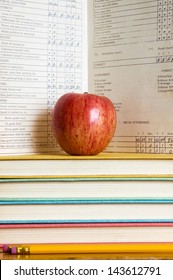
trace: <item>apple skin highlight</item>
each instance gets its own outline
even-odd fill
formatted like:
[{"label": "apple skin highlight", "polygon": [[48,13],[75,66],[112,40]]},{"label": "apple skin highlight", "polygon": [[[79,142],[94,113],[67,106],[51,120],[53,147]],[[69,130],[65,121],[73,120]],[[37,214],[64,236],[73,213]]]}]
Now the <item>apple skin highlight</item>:
[{"label": "apple skin highlight", "polygon": [[115,132],[116,126],[116,111],[112,102],[106,97],[102,96],[98,96],[94,94],[89,93],[85,94],[71,93],[67,93],[60,97],[56,103],[53,109],[52,118],[52,127],[57,141],[62,149],[67,153],[73,155],[94,155],[98,154],[104,150],[107,146],[113,137]]}]

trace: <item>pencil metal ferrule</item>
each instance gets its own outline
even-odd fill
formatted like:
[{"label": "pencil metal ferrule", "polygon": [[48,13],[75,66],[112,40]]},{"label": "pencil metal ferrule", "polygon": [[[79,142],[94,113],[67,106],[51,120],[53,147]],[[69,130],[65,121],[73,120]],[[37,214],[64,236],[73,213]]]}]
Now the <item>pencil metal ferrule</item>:
[{"label": "pencil metal ferrule", "polygon": [[30,254],[30,247],[28,246],[18,246],[16,249],[16,253],[19,254],[26,255]]}]

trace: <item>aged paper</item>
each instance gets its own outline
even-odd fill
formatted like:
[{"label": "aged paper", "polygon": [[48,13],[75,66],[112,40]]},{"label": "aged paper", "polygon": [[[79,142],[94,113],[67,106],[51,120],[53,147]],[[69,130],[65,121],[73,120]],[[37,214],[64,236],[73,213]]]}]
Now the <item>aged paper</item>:
[{"label": "aged paper", "polygon": [[86,74],[85,56],[82,52],[86,52],[86,34],[85,30],[86,26],[86,0],[40,0],[34,1],[18,0],[14,1],[10,0],[0,0],[0,75],[0,154],[31,153],[57,151],[58,148],[52,132],[51,123],[51,115],[52,109],[57,99],[63,94],[67,92],[81,92],[85,83],[84,78]]},{"label": "aged paper", "polygon": [[94,0],[88,2],[90,18],[88,22],[89,33],[89,86],[90,90],[98,94],[109,96],[114,101],[117,111],[117,119],[118,117],[116,136],[107,151],[147,153],[173,153],[173,113],[172,109],[173,103],[173,0],[157,0],[153,1],[133,0],[120,0],[104,1]]},{"label": "aged paper", "polygon": [[[155,0],[151,1],[135,0],[46,0],[29,1],[23,0],[0,0],[0,117],[0,144],[1,154],[20,154],[60,151],[53,136],[51,125],[51,117],[52,109],[57,99],[66,92],[83,92],[87,90],[94,93],[108,96],[115,104],[117,112],[117,126],[116,135],[107,150],[111,152],[144,153],[173,153],[173,115],[172,111],[173,75],[173,0]],[[88,56],[88,71],[85,63]]]}]

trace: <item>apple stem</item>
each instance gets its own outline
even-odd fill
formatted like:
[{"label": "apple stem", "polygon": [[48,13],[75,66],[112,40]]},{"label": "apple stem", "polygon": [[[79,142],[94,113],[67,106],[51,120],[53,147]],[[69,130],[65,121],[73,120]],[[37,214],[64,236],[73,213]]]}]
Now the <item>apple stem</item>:
[{"label": "apple stem", "polygon": [[84,94],[88,94],[88,92],[84,92]]}]

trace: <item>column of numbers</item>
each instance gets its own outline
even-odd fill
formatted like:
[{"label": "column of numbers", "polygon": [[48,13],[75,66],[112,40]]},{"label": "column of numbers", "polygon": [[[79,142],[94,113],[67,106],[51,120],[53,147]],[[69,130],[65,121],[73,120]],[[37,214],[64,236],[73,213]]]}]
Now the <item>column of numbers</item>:
[{"label": "column of numbers", "polygon": [[173,10],[172,12],[173,6],[173,0],[158,0],[157,3],[157,25],[158,23],[157,30],[157,40],[161,41],[164,40],[171,40],[172,38],[172,25],[173,19],[172,21],[172,16]]},{"label": "column of numbers", "polygon": [[59,4],[58,13],[58,21],[59,31],[57,41],[58,54],[57,71],[58,74],[57,79],[57,92],[59,96],[67,92],[74,92],[81,91],[82,75],[81,63],[82,59],[81,55],[82,47],[82,37],[81,14],[81,6],[82,4],[77,1],[61,1],[61,4]]},{"label": "column of numbers", "polygon": [[75,74],[74,63],[74,53],[75,47],[74,49],[75,39],[75,2],[67,1],[66,5],[66,27],[65,31],[66,41],[66,46],[65,65],[66,65],[65,70],[65,89],[67,92],[71,92],[75,91],[74,78]]},{"label": "column of numbers", "polygon": [[81,21],[81,17],[82,11],[81,13],[82,8],[82,4],[80,3],[76,3],[76,7],[78,12],[76,15],[75,20],[75,24],[76,32],[75,30],[76,38],[76,39],[74,47],[75,53],[74,51],[75,57],[75,91],[77,92],[81,92],[82,88],[81,84],[82,80],[82,43],[82,30]]},{"label": "column of numbers", "polygon": [[57,0],[51,0],[49,1],[48,10],[48,45],[47,49],[48,53],[48,66],[47,70],[48,80],[48,96],[47,100],[48,120],[48,146],[51,147],[55,145],[55,140],[52,134],[51,121],[51,116],[52,106],[55,104],[57,96],[56,74],[57,58],[56,42],[57,38],[57,27],[58,29],[57,22]]}]

